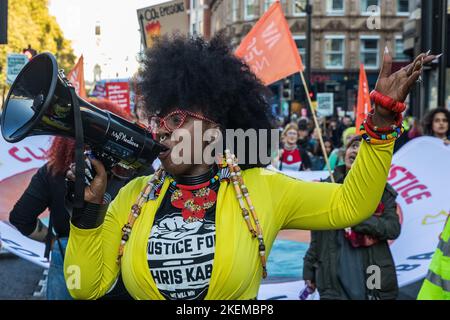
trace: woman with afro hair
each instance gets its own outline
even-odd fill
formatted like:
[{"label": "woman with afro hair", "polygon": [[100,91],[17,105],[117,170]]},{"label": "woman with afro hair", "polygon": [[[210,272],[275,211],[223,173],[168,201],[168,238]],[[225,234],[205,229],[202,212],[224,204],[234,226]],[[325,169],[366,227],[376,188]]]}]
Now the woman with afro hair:
[{"label": "woman with afro hair", "polygon": [[[66,278],[71,295],[78,299],[96,299],[103,296],[121,274],[129,294],[136,299],[256,299],[262,277],[267,276],[266,260],[278,232],[283,229],[327,230],[349,227],[369,218],[381,199],[391,161],[394,139],[370,138],[363,142],[357,159],[343,184],[303,182],[265,168],[271,161],[263,156],[272,142],[259,136],[256,142],[245,139],[245,151],[239,155],[239,148],[226,133],[231,129],[244,134],[252,129],[260,132],[269,131],[271,122],[265,87],[245,63],[235,56],[223,38],[219,35],[208,42],[201,38],[176,36],[158,38],[146,53],[141,70],[140,88],[158,141],[168,148],[159,154],[162,166],[153,176],[137,178],[124,187],[114,201],[108,204],[103,201],[103,193],[107,179],[100,161],[92,161],[97,173],[90,190],[85,191],[86,207],[80,215],[72,217],[71,230],[65,263]],[[383,65],[376,88],[383,104],[400,107],[419,76],[423,66],[437,57],[422,53],[410,66],[391,74],[392,58],[385,52]],[[385,130],[398,121],[398,113],[375,104],[371,120],[373,130]],[[210,163],[201,157],[222,133],[225,147],[215,154],[220,160]],[[194,150],[190,155],[186,147],[180,151],[178,141]],[[201,133],[212,132],[211,139],[203,139]]]}]

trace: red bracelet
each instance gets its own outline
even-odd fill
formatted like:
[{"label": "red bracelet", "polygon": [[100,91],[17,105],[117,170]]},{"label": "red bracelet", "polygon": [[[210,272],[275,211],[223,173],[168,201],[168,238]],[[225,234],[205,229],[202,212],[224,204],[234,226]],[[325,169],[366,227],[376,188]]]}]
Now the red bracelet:
[{"label": "red bracelet", "polygon": [[372,120],[373,115],[374,115],[373,111],[368,114],[368,115],[366,119],[368,127],[369,126],[373,132],[374,131],[381,133],[389,133],[393,131],[397,128],[402,126],[402,124],[403,118],[401,113],[397,113],[395,119],[395,123],[389,126],[385,127],[381,127],[375,126]]},{"label": "red bracelet", "polygon": [[365,130],[367,134],[368,135],[373,138],[381,140],[381,136],[373,130],[367,122],[368,121],[364,121],[361,127],[361,129]]},{"label": "red bracelet", "polygon": [[380,106],[397,113],[400,113],[406,110],[406,104],[401,102],[396,101],[390,97],[382,94],[375,90],[374,90],[370,93],[370,97],[373,103]]}]

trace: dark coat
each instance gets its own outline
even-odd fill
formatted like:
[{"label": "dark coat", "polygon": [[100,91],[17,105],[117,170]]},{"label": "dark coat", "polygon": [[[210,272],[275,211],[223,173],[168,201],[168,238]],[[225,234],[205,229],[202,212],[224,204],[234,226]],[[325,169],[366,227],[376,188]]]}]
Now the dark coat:
[{"label": "dark coat", "polygon": [[[396,191],[387,183],[381,201],[385,206],[383,214],[379,217],[373,216],[351,229],[356,232],[374,236],[379,239],[379,242],[369,247],[352,248],[349,250],[360,250],[364,277],[366,279],[373,274],[366,269],[372,265],[380,267],[380,289],[369,290],[365,283],[366,297],[378,299],[396,299],[398,294],[398,286],[395,265],[389,247],[388,240],[396,239],[400,234],[401,226],[396,211]],[[311,231],[311,244],[304,258],[303,276],[304,280],[310,280],[316,284],[322,299],[345,300],[349,298],[339,278],[346,274],[346,270],[340,270],[341,243],[348,240],[344,238],[344,230],[331,230],[329,231]],[[345,166],[336,167],[334,175],[336,183],[342,183],[345,177]],[[351,279],[353,274],[347,274]]]}]

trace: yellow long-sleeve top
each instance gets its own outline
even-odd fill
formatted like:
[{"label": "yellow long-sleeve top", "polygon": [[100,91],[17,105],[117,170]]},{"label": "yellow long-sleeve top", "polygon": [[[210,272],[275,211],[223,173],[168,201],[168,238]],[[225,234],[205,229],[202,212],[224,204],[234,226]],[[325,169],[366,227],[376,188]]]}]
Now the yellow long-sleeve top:
[{"label": "yellow long-sleeve top", "polygon": [[[296,229],[315,230],[338,229],[355,225],[372,215],[382,196],[392,156],[393,143],[385,145],[372,145],[362,142],[358,156],[343,184],[307,182],[291,178],[283,174],[260,168],[245,170],[242,175],[259,218],[262,227],[267,252],[269,252],[278,232],[283,229]],[[71,224],[70,236],[65,258],[65,274],[71,295],[78,299],[95,299],[101,297],[111,288],[120,271],[128,292],[136,299],[163,299],[151,275],[147,259],[147,245],[155,214],[168,188],[169,183],[166,178],[158,198],[145,203],[125,248],[120,267],[116,262],[121,238],[121,229],[127,221],[130,209],[150,177],[142,177],[134,180],[124,187],[109,207],[103,224],[95,229],[80,229]],[[232,183],[223,180],[218,191],[216,209],[216,240],[214,262],[208,292],[205,299],[251,299],[256,298],[262,276],[262,268],[259,257],[257,238],[251,237],[241,212]]]}]

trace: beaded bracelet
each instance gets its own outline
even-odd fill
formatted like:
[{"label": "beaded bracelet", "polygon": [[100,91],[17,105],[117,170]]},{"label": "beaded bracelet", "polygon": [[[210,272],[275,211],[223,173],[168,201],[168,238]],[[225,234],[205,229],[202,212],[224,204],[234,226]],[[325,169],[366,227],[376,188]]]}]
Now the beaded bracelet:
[{"label": "beaded bracelet", "polygon": [[386,134],[380,135],[382,136],[376,135],[369,131],[366,131],[366,127],[365,129],[364,126],[361,126],[360,130],[360,134],[363,135],[363,134],[369,137],[377,140],[388,141],[390,142],[391,141],[398,139],[403,133],[403,129],[398,129],[398,131],[396,131],[390,134],[384,135]]},{"label": "beaded bracelet", "polygon": [[366,133],[363,130],[361,133],[362,138],[368,143],[372,144],[373,145],[379,145],[388,144],[396,140],[396,138],[388,140],[382,140],[371,137]]},{"label": "beaded bracelet", "polygon": [[360,127],[360,133],[363,139],[367,142],[374,145],[387,144],[394,141],[399,137],[400,137],[404,130],[403,127],[397,129],[389,134],[380,134],[376,132],[373,132],[369,127],[366,120]]},{"label": "beaded bracelet", "polygon": [[370,112],[367,117],[366,120],[371,129],[374,131],[382,133],[389,133],[397,129],[402,127],[403,119],[401,113],[397,113],[395,119],[395,123],[389,126],[385,127],[380,127],[376,126],[373,122],[373,118],[374,114],[373,112]]},{"label": "beaded bracelet", "polygon": [[401,136],[401,135],[404,131],[403,127],[397,127],[393,130],[390,131],[390,133],[385,133],[379,132],[374,130],[369,126],[367,121],[364,121],[360,128],[360,131],[364,131],[370,136],[377,139],[383,140],[387,140],[397,138]]},{"label": "beaded bracelet", "polygon": [[372,102],[385,108],[397,113],[401,113],[406,110],[406,104],[401,102],[399,102],[388,96],[382,94],[375,90],[374,90],[370,93],[370,97],[372,101]]}]

